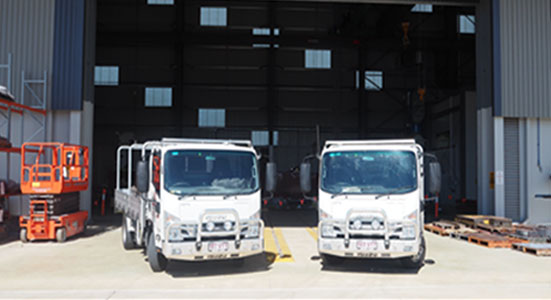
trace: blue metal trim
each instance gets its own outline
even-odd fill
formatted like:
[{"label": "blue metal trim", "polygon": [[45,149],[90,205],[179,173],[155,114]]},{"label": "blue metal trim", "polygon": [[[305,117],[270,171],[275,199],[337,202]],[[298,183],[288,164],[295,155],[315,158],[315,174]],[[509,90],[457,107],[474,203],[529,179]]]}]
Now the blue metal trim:
[{"label": "blue metal trim", "polygon": [[52,76],[52,104],[51,108],[54,110],[81,110],[83,98],[84,50],[85,1],[86,0],[55,0],[54,50]]},{"label": "blue metal trim", "polygon": [[493,59],[493,87],[494,91],[493,96],[494,112],[494,116],[502,116],[502,93],[501,70],[501,47],[500,40],[501,42],[500,33],[500,0],[492,0],[492,19]]}]

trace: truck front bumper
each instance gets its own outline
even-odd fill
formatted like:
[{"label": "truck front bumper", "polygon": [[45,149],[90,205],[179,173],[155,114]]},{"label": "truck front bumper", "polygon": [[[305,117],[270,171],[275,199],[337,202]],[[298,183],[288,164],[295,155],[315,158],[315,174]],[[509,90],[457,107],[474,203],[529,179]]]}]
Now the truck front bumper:
[{"label": "truck front bumper", "polygon": [[318,251],[323,254],[328,254],[341,257],[370,258],[398,258],[409,257],[417,254],[419,250],[419,240],[403,240],[393,239],[388,241],[388,245],[385,245],[385,240],[381,239],[349,239],[348,242],[342,238],[322,238],[320,237],[318,241]]},{"label": "truck front bumper", "polygon": [[170,242],[164,244],[163,251],[164,256],[169,259],[192,261],[217,260],[234,259],[242,258],[262,253],[264,249],[264,242],[262,238],[256,239],[244,239],[237,242],[233,239],[212,241],[207,241],[197,242],[193,241],[185,242]]}]

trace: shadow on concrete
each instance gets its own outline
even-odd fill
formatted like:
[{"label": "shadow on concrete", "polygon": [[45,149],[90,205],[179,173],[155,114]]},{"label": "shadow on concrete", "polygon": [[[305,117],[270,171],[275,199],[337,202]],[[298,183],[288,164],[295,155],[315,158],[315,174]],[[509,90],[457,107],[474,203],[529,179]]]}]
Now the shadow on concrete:
[{"label": "shadow on concrete", "polygon": [[421,269],[431,265],[435,264],[435,261],[431,259],[426,259],[424,265],[420,268],[407,268],[402,265],[399,259],[343,259],[341,263],[332,265],[324,265],[319,256],[315,256],[310,259],[320,261],[321,271],[338,272],[365,273],[388,274],[398,274],[413,275],[418,274]]},{"label": "shadow on concrete", "polygon": [[[83,232],[67,238],[65,242],[69,242],[77,240],[81,238],[90,238],[118,228],[121,226],[121,215],[109,215],[101,217],[94,216],[94,219],[90,220],[87,225],[86,230]],[[17,241],[20,239],[19,232],[20,231],[19,224],[16,218],[11,218],[9,222],[5,224],[4,231],[0,236],[0,245],[1,245]],[[34,240],[28,242],[35,244],[56,242],[54,238],[51,240]]]},{"label": "shadow on concrete", "polygon": [[270,227],[316,227],[318,224],[318,211],[315,209],[302,209],[300,210],[264,210],[262,213],[262,217],[264,221],[266,226]]},{"label": "shadow on concrete", "polygon": [[75,238],[82,237],[86,238],[91,237],[102,234],[109,231],[115,230],[121,226],[122,218],[120,214],[111,214],[104,216],[93,216],[93,219],[88,222],[86,230],[84,233],[74,236]]},{"label": "shadow on concrete", "polygon": [[168,262],[166,273],[175,278],[216,276],[221,275],[227,275],[263,272],[269,270],[275,259],[275,255],[272,253],[265,253],[240,260],[206,261],[200,262],[170,261]]}]

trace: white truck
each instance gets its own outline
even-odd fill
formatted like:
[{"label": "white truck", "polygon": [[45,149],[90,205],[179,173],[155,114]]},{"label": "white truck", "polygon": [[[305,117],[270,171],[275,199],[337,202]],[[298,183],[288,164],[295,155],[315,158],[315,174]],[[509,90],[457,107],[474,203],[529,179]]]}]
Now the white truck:
[{"label": "white truck", "polygon": [[[264,223],[261,219],[261,194],[257,161],[259,157],[249,141],[223,140],[203,140],[166,138],[161,140],[119,147],[117,154],[117,178],[115,194],[115,208],[123,213],[122,228],[122,241],[125,249],[130,249],[140,246],[145,248],[151,269],[156,272],[166,270],[167,260],[177,260],[196,261],[234,259],[240,262],[246,257],[262,253],[264,249],[263,234]],[[136,172],[136,187],[133,186],[133,165],[137,165]],[[123,157],[126,153],[126,174],[123,173]],[[274,172],[272,164],[269,171]]]},{"label": "white truck", "polygon": [[[319,156],[319,198],[318,250],[325,266],[342,262],[342,258],[365,258],[400,259],[406,267],[418,268],[422,266],[425,256],[425,241],[423,236],[424,210],[424,185],[425,177],[429,177],[429,188],[432,194],[440,190],[440,166],[437,161],[429,163],[428,174],[424,174],[424,155],[422,147],[413,140],[403,139],[398,140],[348,141],[327,141]],[[301,188],[305,194],[310,192],[310,173],[311,165],[306,161],[301,164]]]}]

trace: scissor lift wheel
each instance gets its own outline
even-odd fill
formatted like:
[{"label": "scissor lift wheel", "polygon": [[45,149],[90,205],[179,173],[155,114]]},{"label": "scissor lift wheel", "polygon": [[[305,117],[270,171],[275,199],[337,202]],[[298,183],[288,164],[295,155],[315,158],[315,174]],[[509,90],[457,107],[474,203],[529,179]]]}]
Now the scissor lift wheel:
[{"label": "scissor lift wheel", "polygon": [[23,228],[23,229],[20,230],[20,238],[21,242],[26,243],[28,242],[27,231],[27,230]]},{"label": "scissor lift wheel", "polygon": [[56,240],[61,243],[66,241],[67,236],[66,229],[63,227],[56,229]]}]

